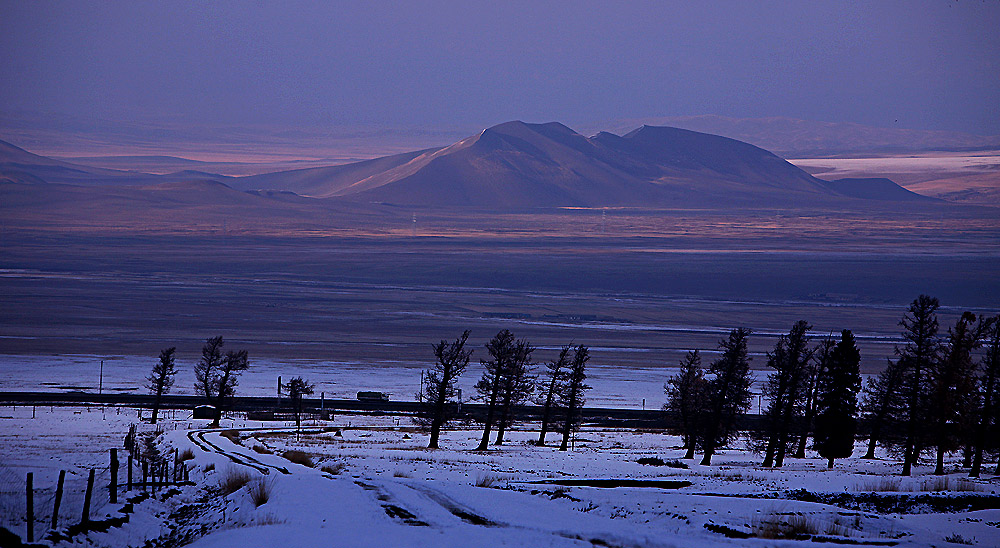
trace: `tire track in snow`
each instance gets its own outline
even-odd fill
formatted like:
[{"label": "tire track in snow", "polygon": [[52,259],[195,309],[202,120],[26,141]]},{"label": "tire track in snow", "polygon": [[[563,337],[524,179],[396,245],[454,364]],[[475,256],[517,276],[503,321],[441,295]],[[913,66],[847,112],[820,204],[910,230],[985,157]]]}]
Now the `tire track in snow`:
[{"label": "tire track in snow", "polygon": [[239,453],[226,451],[219,446],[206,439],[204,435],[215,431],[209,430],[195,430],[187,432],[187,436],[189,440],[202,450],[206,452],[219,454],[226,457],[235,463],[253,468],[265,475],[269,474],[271,470],[275,470],[285,474],[290,474],[287,468],[271,465],[263,462],[251,456]]}]

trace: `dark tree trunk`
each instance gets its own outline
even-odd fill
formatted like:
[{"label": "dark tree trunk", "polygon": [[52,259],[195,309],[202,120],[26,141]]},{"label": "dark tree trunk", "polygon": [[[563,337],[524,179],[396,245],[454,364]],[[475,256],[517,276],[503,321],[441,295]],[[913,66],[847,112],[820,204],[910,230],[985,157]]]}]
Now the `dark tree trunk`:
[{"label": "dark tree trunk", "polygon": [[[987,431],[993,412],[993,393],[996,380],[992,372],[988,370],[984,393],[983,407],[980,419],[976,426],[976,430],[974,442],[974,451],[970,473],[970,477],[979,477],[983,462],[984,447],[987,440]],[[998,463],[998,473],[1000,473],[1000,463]]]},{"label": "dark tree trunk", "polygon": [[432,420],[429,447],[435,449],[439,448],[439,440],[440,432],[443,422],[446,402],[445,400],[446,394],[444,389],[438,391],[438,395],[435,402],[434,411],[434,415]]},{"label": "dark tree trunk", "polygon": [[499,379],[499,376],[494,382],[491,391],[490,400],[488,404],[486,420],[485,419],[483,435],[480,444],[477,448],[477,450],[482,451],[488,450],[489,438],[492,428],[496,404]]}]

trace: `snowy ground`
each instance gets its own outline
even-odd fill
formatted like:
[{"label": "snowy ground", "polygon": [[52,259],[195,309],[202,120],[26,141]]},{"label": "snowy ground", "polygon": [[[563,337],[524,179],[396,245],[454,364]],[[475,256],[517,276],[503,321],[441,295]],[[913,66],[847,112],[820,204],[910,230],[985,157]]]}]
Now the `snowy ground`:
[{"label": "snowy ground", "polygon": [[[473,425],[458,425],[444,434],[440,450],[426,450],[427,437],[403,417],[344,415],[332,421],[306,425],[304,434],[296,436],[288,424],[228,421],[242,433],[239,445],[178,412],[165,419],[162,447],[192,448],[195,485],[137,502],[127,524],[55,543],[59,546],[137,546],[156,538],[160,545],[313,547],[320,546],[793,546],[807,541],[729,538],[724,534],[763,533],[768,522],[799,523],[809,539],[877,545],[948,546],[944,538],[965,539],[977,546],[1000,546],[1000,509],[932,513],[931,503],[912,505],[901,514],[858,505],[865,497],[946,500],[992,495],[992,507],[1000,484],[990,475],[971,483],[956,469],[947,478],[947,485],[932,476],[930,466],[919,466],[914,478],[891,477],[900,467],[892,460],[845,459],[831,472],[819,458],[791,459],[782,470],[762,469],[759,456],[737,448],[721,452],[710,468],[686,460],[687,469],[637,464],[639,457],[658,457],[666,461],[683,456],[676,437],[653,432],[584,428],[572,451],[557,452],[553,433],[546,448],[528,443],[539,434],[528,425],[509,434],[505,445],[485,453],[473,451],[481,434]],[[76,487],[91,466],[99,468],[98,485],[107,486],[108,448],[117,447],[137,413],[129,409],[0,407],[0,462],[3,480],[0,507],[3,526],[23,535],[24,474],[35,473],[37,536],[45,535],[51,510],[51,495],[59,469],[67,469]],[[210,489],[235,470],[245,470],[271,487],[270,500],[256,508],[246,486],[223,498]],[[624,479],[688,484],[654,484],[610,488],[553,483],[561,480]],[[122,504],[108,505],[106,488],[97,490],[93,519],[119,515]],[[796,489],[855,497],[835,505],[793,500],[809,498]],[[81,501],[76,495],[63,500],[63,526],[79,521]],[[313,458],[314,468],[294,464],[278,455],[289,449],[303,450]]]},{"label": "snowy ground", "polygon": [[[295,376],[302,376],[316,385],[316,396],[323,392],[327,398],[354,399],[359,390],[374,390],[391,394],[394,401],[413,401],[419,389],[422,370],[431,366],[431,362],[374,361],[369,363],[322,360],[252,358],[250,369],[241,376],[237,390],[239,395],[256,396],[276,396],[277,377],[282,376],[286,381]],[[0,354],[0,391],[85,392],[97,393],[100,387],[106,393],[148,393],[144,386],[145,378],[156,359],[145,356],[114,356],[70,355],[46,356]],[[662,367],[625,367],[593,363],[588,365],[588,382],[593,388],[588,395],[588,406],[642,409],[659,409],[665,400],[663,385],[677,370],[669,365]],[[172,394],[194,394],[193,359],[178,359],[178,372]],[[473,361],[460,381],[466,400],[474,394],[474,385],[484,371],[479,361]],[[760,386],[769,371],[754,370],[755,386]],[[104,362],[103,383],[100,372],[102,358]],[[78,379],[71,382],[64,379]]]}]

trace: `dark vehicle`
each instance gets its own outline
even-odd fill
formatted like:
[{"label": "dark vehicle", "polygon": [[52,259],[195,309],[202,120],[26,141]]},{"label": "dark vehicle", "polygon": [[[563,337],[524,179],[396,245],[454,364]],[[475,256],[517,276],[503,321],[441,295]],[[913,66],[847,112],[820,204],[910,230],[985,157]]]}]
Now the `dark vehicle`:
[{"label": "dark vehicle", "polygon": [[362,401],[389,401],[389,395],[385,393],[381,392],[371,391],[361,391],[357,393],[357,400]]},{"label": "dark vehicle", "polygon": [[193,413],[193,419],[214,419],[216,411],[215,406],[209,405],[199,405],[194,408]]}]

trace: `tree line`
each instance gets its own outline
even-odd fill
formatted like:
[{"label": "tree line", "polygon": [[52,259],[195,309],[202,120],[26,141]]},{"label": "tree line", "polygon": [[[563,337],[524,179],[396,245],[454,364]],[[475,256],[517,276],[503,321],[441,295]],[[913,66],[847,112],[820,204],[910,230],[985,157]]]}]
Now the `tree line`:
[{"label": "tree line", "polygon": [[[586,393],[591,387],[586,384],[586,365],[590,358],[589,349],[583,345],[565,345],[556,358],[546,364],[542,374],[535,374],[537,364],[532,358],[535,348],[527,340],[515,338],[512,332],[505,329],[497,333],[485,346],[488,357],[480,360],[485,370],[475,386],[476,398],[486,405],[482,437],[477,450],[488,451],[494,427],[496,431],[493,445],[502,445],[507,430],[513,423],[517,407],[531,400],[542,407],[542,421],[537,445],[545,445],[548,431],[555,428],[561,434],[560,451],[568,450],[572,432],[578,427]],[[457,410],[458,380],[465,371],[474,351],[468,347],[469,330],[452,342],[442,340],[432,348],[437,362],[423,373],[423,382],[416,399],[424,405],[416,420],[430,431],[429,448],[439,448],[440,430],[453,419]]]},{"label": "tree line", "polygon": [[[196,380],[194,387],[196,393],[204,397],[207,403],[215,408],[212,427],[219,427],[222,413],[233,397],[240,375],[250,367],[247,350],[228,351],[223,355],[224,339],[220,336],[208,339],[202,349],[201,358],[194,368]],[[177,371],[175,360],[176,346],[161,350],[159,359],[152,368],[150,375],[146,379],[146,386],[154,397],[151,422],[156,423],[162,397],[172,389]]]},{"label": "tree line", "polygon": [[[771,370],[761,390],[768,403],[762,414],[763,428],[750,435],[750,448],[763,453],[763,467],[781,467],[786,457],[803,458],[811,437],[813,448],[833,466],[836,459],[852,456],[860,419],[867,422],[870,432],[865,458],[875,458],[875,448],[880,445],[903,459],[902,475],[908,475],[923,454],[933,453],[936,463],[935,474],[944,474],[944,456],[961,450],[971,477],[979,477],[985,455],[1000,453],[1000,378],[1000,317],[980,317],[965,311],[945,337],[940,335],[936,313],[940,306],[937,299],[922,294],[910,304],[900,323],[905,344],[895,348],[895,358],[861,390],[860,355],[853,332],[844,329],[838,338],[823,336],[814,345],[808,322],[798,320],[767,354],[767,368]],[[738,421],[750,409],[752,395],[746,342],[751,330],[738,328],[719,343],[720,357],[703,369],[699,350],[690,351],[680,362],[679,372],[664,385],[667,401],[663,408],[677,418],[688,459],[700,449],[703,453],[702,464],[709,465],[716,450],[730,442],[737,433]]]}]

